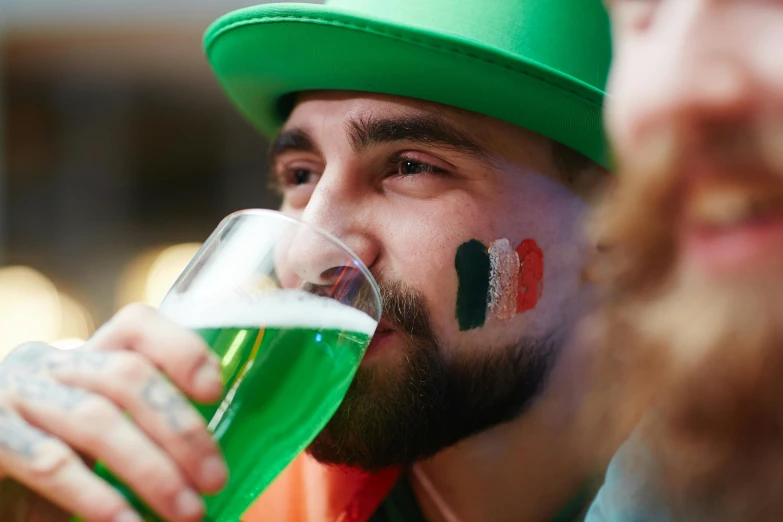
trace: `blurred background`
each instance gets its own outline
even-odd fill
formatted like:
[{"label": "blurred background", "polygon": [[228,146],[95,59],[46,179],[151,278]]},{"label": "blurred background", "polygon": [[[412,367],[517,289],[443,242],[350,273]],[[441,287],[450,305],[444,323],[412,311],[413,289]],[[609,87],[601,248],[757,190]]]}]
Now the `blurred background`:
[{"label": "blurred background", "polygon": [[222,217],[240,208],[276,207],[277,196],[267,188],[266,144],[235,112],[220,91],[202,53],[201,38],[206,26],[220,14],[261,0],[0,0],[0,359],[17,344],[32,340],[51,342],[65,348],[78,346],[122,305],[139,300],[156,307],[171,284]]}]

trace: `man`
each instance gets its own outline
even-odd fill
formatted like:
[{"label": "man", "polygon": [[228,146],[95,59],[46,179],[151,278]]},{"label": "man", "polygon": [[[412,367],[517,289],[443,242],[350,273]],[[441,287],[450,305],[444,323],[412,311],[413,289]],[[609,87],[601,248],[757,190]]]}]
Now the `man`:
[{"label": "man", "polygon": [[[309,456],[297,462],[265,494],[247,520],[552,520],[571,520],[585,507],[581,493],[591,472],[566,429],[577,407],[547,386],[549,376],[564,364],[563,341],[590,298],[579,274],[587,246],[580,231],[590,192],[606,177],[601,122],[602,85],[609,61],[608,19],[599,2],[580,0],[397,0],[342,0],[321,5],[267,4],[227,15],[211,27],[205,40],[208,57],[231,100],[261,131],[276,136],[271,149],[272,171],[283,196],[282,211],[328,230],[347,244],[371,270],[382,288],[384,318],[345,402],[308,452],[320,462],[340,467],[317,467]],[[7,398],[0,426],[0,470],[60,506],[94,520],[134,521],[123,500],[73,457],[72,448],[104,462],[168,521],[192,521],[201,514],[195,493],[219,489],[225,474],[205,431],[189,412],[179,424],[191,427],[183,432],[169,429],[138,393],[142,379],[152,380],[174,402],[178,393],[160,380],[159,367],[183,393],[203,400],[216,397],[215,367],[199,339],[151,311],[132,306],[104,326],[82,351],[54,352],[39,345],[25,346],[1,365]],[[119,411],[130,410],[143,432],[125,420]]]},{"label": "man", "polygon": [[641,424],[616,458],[590,517],[590,521],[765,521],[782,519],[783,440],[780,421],[783,361],[783,271],[783,75],[778,52],[783,46],[783,3],[741,0],[663,0],[647,2],[610,1],[615,48],[607,121],[621,169],[620,185],[599,227],[607,252],[592,273],[607,277],[609,303],[603,317],[593,323],[608,334],[610,369],[598,375],[617,388],[602,388],[599,397],[625,397],[614,405],[616,425],[623,429],[643,415]]}]

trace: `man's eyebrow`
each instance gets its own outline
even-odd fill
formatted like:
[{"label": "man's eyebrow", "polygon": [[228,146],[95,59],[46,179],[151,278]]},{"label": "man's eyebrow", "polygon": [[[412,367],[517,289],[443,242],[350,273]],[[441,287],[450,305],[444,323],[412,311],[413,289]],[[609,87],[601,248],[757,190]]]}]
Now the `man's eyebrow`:
[{"label": "man's eyebrow", "polygon": [[443,119],[435,115],[404,116],[385,118],[362,117],[350,119],[346,125],[346,130],[353,149],[357,153],[372,146],[400,142],[412,142],[430,144],[448,148],[486,162],[491,162],[492,155],[488,150],[462,131],[451,125]]},{"label": "man's eyebrow", "polygon": [[293,128],[282,131],[272,142],[269,149],[269,161],[273,166],[279,156],[288,151],[309,152],[319,154],[320,152],[314,141],[308,132],[300,128]]}]

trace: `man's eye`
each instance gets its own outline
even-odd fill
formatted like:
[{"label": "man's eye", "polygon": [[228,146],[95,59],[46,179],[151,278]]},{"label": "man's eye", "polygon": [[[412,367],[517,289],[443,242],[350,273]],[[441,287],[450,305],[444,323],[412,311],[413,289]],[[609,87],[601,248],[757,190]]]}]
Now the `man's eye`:
[{"label": "man's eye", "polygon": [[288,170],[287,170],[284,176],[284,183],[288,186],[297,186],[306,185],[315,182],[317,175],[312,170],[304,168],[293,168]]},{"label": "man's eye", "polygon": [[299,169],[294,171],[292,175],[292,182],[296,185],[300,185],[308,183],[311,177],[311,171],[304,169]]},{"label": "man's eye", "polygon": [[413,160],[401,160],[398,165],[398,174],[403,176],[427,173],[439,173],[441,170],[431,165],[421,162]]}]

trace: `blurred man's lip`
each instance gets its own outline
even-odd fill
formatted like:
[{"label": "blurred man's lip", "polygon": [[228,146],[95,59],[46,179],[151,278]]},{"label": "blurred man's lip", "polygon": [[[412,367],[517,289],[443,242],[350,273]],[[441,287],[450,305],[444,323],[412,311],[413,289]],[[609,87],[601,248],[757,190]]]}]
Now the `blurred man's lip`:
[{"label": "blurred man's lip", "polygon": [[759,177],[751,175],[728,178],[700,179],[689,187],[684,210],[684,224],[681,236],[681,249],[686,265],[707,276],[729,275],[752,270],[762,270],[769,264],[779,267],[783,264],[783,182],[778,177]]},{"label": "blurred man's lip", "polygon": [[379,323],[364,356],[363,361],[367,361],[382,352],[397,331],[388,320],[384,316]]}]

